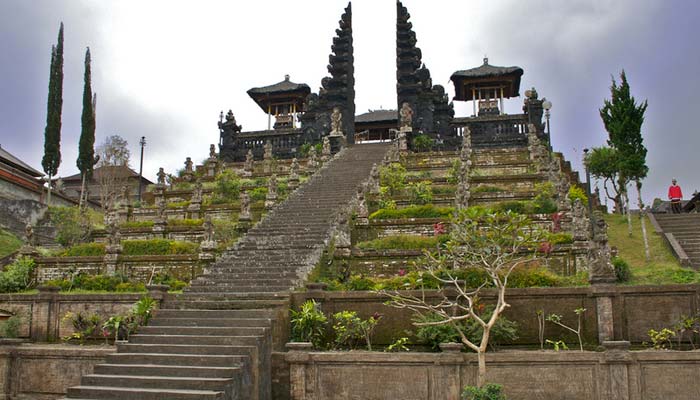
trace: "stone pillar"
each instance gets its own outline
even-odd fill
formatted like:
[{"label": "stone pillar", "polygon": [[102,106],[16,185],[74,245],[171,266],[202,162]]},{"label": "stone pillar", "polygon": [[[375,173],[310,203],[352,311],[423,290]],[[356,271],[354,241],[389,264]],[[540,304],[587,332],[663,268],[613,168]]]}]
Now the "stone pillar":
[{"label": "stone pillar", "polygon": [[272,145],[270,141],[269,140],[265,143],[264,147],[263,164],[263,173],[268,174],[272,173],[273,156],[272,149]]},{"label": "stone pillar", "polygon": [[[311,343],[286,343],[287,352],[285,358],[290,367],[290,400],[313,400],[314,397],[312,393],[307,394],[306,388],[307,388],[306,374],[307,364],[311,361],[308,353],[312,348]],[[310,374],[309,377],[313,379]]]},{"label": "stone pillar", "polygon": [[168,285],[162,285],[147,285],[146,287],[148,294],[148,296],[152,298],[158,302],[158,309],[162,307],[164,301],[168,301],[169,297],[168,293],[169,287]]},{"label": "stone pillar", "polygon": [[204,236],[203,240],[200,244],[199,260],[205,262],[210,262],[215,260],[215,253],[217,246],[214,236],[214,227],[210,216],[206,216],[203,224],[204,232]]},{"label": "stone pillar", "polygon": [[237,227],[239,231],[245,233],[251,227],[252,223],[252,218],[250,210],[250,198],[246,191],[240,193],[240,198],[241,208],[238,220],[238,225]]},{"label": "stone pillar", "polygon": [[591,295],[596,299],[596,309],[598,332],[598,341],[601,343],[614,340],[614,324],[613,303],[613,299],[616,295],[615,286],[607,284],[593,284],[591,287]]},{"label": "stone pillar", "polygon": [[59,335],[59,326],[61,317],[59,314],[58,293],[60,288],[53,286],[38,286],[39,293],[34,296],[34,301],[32,307],[30,336],[32,341],[39,342],[51,342],[57,340]]},{"label": "stone pillar", "polygon": [[405,154],[408,152],[407,135],[412,132],[412,127],[408,126],[404,126],[400,128],[397,137],[397,142],[398,150],[400,154]]},{"label": "stone pillar", "polygon": [[613,400],[629,400],[631,397],[629,369],[630,365],[634,362],[633,358],[629,351],[630,343],[627,341],[606,341],[601,343],[605,348],[605,359],[604,363],[608,365],[609,371],[609,392],[606,399]]},{"label": "stone pillar", "polygon": [[113,275],[117,270],[121,252],[122,252],[123,248],[121,244],[121,236],[118,224],[118,218],[116,210],[112,209],[107,212],[105,217],[106,221],[107,239],[107,243],[104,256],[103,261],[105,267],[104,274],[109,275]]},{"label": "stone pillar", "polygon": [[330,159],[331,155],[331,146],[330,141],[328,137],[324,137],[323,140],[322,144],[322,148],[321,161],[325,163],[326,162]]},{"label": "stone pillar", "polygon": [[244,165],[243,176],[252,176],[252,175],[254,171],[254,159],[253,155],[252,150],[249,149],[246,155],[246,157]]},{"label": "stone pillar", "polygon": [[196,183],[191,196],[190,203],[187,208],[188,217],[192,219],[196,219],[200,217],[202,201],[203,191],[202,185],[199,179]]},{"label": "stone pillar", "polygon": [[210,151],[208,160],[206,162],[206,170],[207,176],[213,178],[216,174],[218,166],[218,161],[216,153],[216,147],[214,144],[210,144]]},{"label": "stone pillar", "polygon": [[290,191],[294,191],[299,185],[300,180],[298,172],[299,170],[299,165],[297,159],[293,158],[290,168],[290,171],[288,179],[288,187]]},{"label": "stone pillar", "polygon": [[277,177],[273,174],[268,180],[268,192],[267,192],[264,205],[266,210],[272,209],[275,205],[278,197],[277,192]]}]

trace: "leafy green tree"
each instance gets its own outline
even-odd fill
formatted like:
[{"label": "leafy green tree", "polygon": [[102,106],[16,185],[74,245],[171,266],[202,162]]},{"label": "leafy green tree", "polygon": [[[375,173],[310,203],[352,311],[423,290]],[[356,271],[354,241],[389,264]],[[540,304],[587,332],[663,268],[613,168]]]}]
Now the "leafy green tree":
[{"label": "leafy green tree", "polygon": [[62,106],[63,68],[63,56],[64,26],[61,22],[59,31],[57,44],[52,47],[47,108],[47,119],[45,131],[44,150],[44,155],[42,159],[42,165],[44,172],[48,175],[49,183],[47,203],[50,203],[51,189],[51,178],[56,175],[61,161],[60,148],[60,138]]},{"label": "leafy green tree", "polygon": [[606,196],[614,202],[616,212],[623,213],[622,197],[620,186],[620,181],[618,177],[619,173],[619,162],[617,150],[611,147],[603,146],[597,148],[593,148],[586,158],[585,162],[588,169],[592,176],[603,181],[603,186]]},{"label": "leafy green tree", "polygon": [[[609,136],[608,144],[617,150],[618,156],[618,181],[623,199],[629,211],[629,202],[627,187],[627,182],[635,182],[638,193],[638,199],[647,259],[650,258],[647,241],[644,219],[644,207],[641,196],[642,180],[647,176],[648,170],[646,163],[647,150],[643,143],[643,138],[641,134],[641,130],[644,120],[644,114],[648,105],[646,100],[639,104],[631,94],[629,84],[624,69],[620,75],[620,84],[618,85],[613,77],[610,100],[604,100],[604,105],[600,110],[600,115]],[[632,236],[631,217],[628,211],[628,233]]]},{"label": "leafy green tree", "polygon": [[93,95],[91,85],[91,58],[90,49],[87,48],[85,56],[84,88],[83,97],[83,107],[81,119],[82,127],[79,143],[79,154],[76,163],[82,175],[82,181],[80,199],[81,207],[83,204],[84,193],[87,179],[91,178],[94,166],[100,157],[95,157],[94,145],[95,141],[95,98]]}]

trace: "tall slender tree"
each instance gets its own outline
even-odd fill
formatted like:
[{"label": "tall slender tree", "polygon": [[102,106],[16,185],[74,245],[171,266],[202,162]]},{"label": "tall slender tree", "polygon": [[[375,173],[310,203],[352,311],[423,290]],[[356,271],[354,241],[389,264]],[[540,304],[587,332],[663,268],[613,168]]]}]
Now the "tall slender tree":
[{"label": "tall slender tree", "polygon": [[627,206],[628,234],[632,236],[631,217],[629,211],[629,198],[627,188],[628,182],[635,182],[637,188],[641,222],[647,260],[650,258],[646,232],[644,207],[641,195],[642,180],[647,176],[648,170],[646,163],[647,150],[644,145],[641,130],[644,120],[644,114],[648,105],[646,100],[638,104],[630,92],[630,88],[624,69],[620,75],[620,85],[612,78],[611,95],[611,100],[604,100],[604,106],[600,110],[600,114],[609,136],[608,144],[618,151],[618,172],[619,186]]},{"label": "tall slender tree", "polygon": [[82,175],[82,181],[80,199],[80,207],[82,208],[86,185],[86,181],[91,178],[94,167],[97,161],[94,150],[95,134],[95,98],[93,95],[91,85],[91,56],[89,46],[86,51],[85,58],[84,86],[83,99],[83,107],[81,119],[82,128],[79,143],[79,154],[76,163]]},{"label": "tall slender tree", "polygon": [[60,148],[61,117],[62,111],[63,67],[63,55],[64,27],[61,21],[57,44],[52,46],[52,50],[47,107],[47,119],[45,131],[44,150],[44,155],[42,159],[42,166],[44,171],[48,176],[48,195],[47,202],[50,206],[51,196],[51,183],[52,177],[56,175],[61,161]]}]

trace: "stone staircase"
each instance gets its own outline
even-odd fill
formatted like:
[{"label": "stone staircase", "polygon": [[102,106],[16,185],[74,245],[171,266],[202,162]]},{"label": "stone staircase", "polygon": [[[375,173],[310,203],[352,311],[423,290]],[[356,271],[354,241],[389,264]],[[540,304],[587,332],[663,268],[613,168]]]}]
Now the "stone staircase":
[{"label": "stone staircase", "polygon": [[83,376],[80,386],[68,388],[67,399],[238,399],[271,400],[271,351],[282,349],[283,343],[273,343],[273,337],[283,338],[288,330],[286,315],[289,307],[289,291],[302,283],[307,273],[318,261],[332,234],[334,219],[341,206],[348,204],[356,193],[356,187],[369,176],[372,165],[380,162],[388,149],[388,144],[355,145],[343,151],[330,161],[303,186],[272,211],[186,289],[182,295],[156,312],[149,326],[141,328],[127,343],[117,344],[117,353],[109,356],[105,363],[96,366],[93,374]]},{"label": "stone staircase", "polygon": [[687,214],[653,214],[656,221],[664,233],[671,233],[675,239],[687,256],[691,266],[696,269],[700,269],[700,214],[696,213],[692,214]]}]

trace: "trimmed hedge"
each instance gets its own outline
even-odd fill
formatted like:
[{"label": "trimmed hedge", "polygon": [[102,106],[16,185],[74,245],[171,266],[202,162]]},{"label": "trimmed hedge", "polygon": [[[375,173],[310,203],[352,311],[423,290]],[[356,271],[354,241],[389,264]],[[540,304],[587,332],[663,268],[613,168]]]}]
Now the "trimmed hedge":
[{"label": "trimmed hedge", "polygon": [[416,235],[395,235],[357,243],[356,247],[360,249],[421,249],[436,248],[439,244],[443,244],[449,239],[449,235],[441,235],[432,237]]},{"label": "trimmed hedge", "polygon": [[454,213],[454,207],[437,207],[433,205],[425,205],[415,206],[416,205],[398,209],[392,209],[384,208],[376,211],[369,216],[370,219],[393,219],[416,218],[443,218],[448,217]]},{"label": "trimmed hedge", "polygon": [[132,256],[143,255],[166,255],[189,254],[195,254],[198,249],[198,245],[194,243],[161,239],[154,239],[150,240],[132,240],[122,242],[123,246],[123,254]]}]

